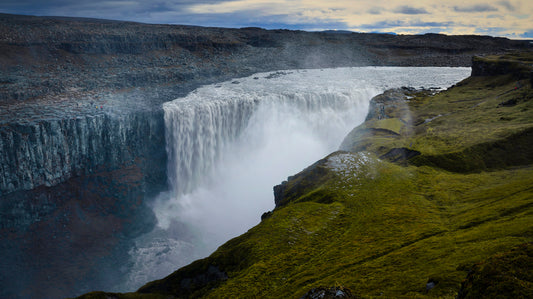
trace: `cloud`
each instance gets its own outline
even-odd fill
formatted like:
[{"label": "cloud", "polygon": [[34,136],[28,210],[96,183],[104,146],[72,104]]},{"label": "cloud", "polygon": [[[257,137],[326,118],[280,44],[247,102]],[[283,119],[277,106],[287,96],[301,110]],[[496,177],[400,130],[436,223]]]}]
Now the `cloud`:
[{"label": "cloud", "polygon": [[400,6],[392,10],[396,13],[412,15],[421,14],[429,14],[429,12],[424,8],[417,8],[409,6]]},{"label": "cloud", "polygon": [[428,22],[419,21],[415,22],[411,22],[409,25],[412,27],[439,27],[444,28],[449,27],[454,25],[455,23],[450,21],[442,22],[436,22],[432,21]]},{"label": "cloud", "polygon": [[504,34],[507,30],[507,28],[499,27],[488,27],[484,28],[476,28],[475,33],[477,34],[495,36],[500,36]]},{"label": "cloud", "polygon": [[499,1],[498,4],[504,7],[508,10],[511,11],[515,11],[516,9],[516,8],[511,2],[507,0],[502,0],[504,1]]},{"label": "cloud", "polygon": [[[367,32],[382,31],[401,33],[425,33],[429,32],[455,34],[476,34],[476,28],[486,29],[483,33],[512,37],[528,36],[531,30],[531,20],[533,13],[533,1],[511,0],[475,1],[471,2],[456,0],[447,1],[437,0],[426,0],[422,2],[408,2],[404,0],[375,0],[369,1],[355,0],[337,0],[333,1],[319,0],[171,0],[92,0],[88,1],[70,0],[1,0],[0,12],[17,14],[100,18],[164,24],[176,24],[238,28],[251,26],[272,29],[321,30],[330,29],[363,31]],[[505,27],[505,31],[493,29]]]},{"label": "cloud", "polygon": [[384,9],[380,7],[372,7],[366,11],[368,12],[368,13],[372,15],[377,15],[381,14],[381,13]]},{"label": "cloud", "polygon": [[493,6],[486,4],[474,4],[476,5],[462,6],[455,6],[453,7],[454,11],[459,12],[491,12],[498,11],[498,9]]},{"label": "cloud", "polygon": [[65,0],[49,0],[45,1],[39,0],[2,0],[0,7],[0,11],[11,13],[20,14],[65,16],[88,17],[96,17],[133,20],[140,21],[144,20],[150,13],[157,12],[165,12],[184,13],[189,6],[199,4],[210,4],[226,2],[231,0],[201,0],[197,1],[191,0],[156,0],[152,1],[134,0],[95,0],[87,1]]},{"label": "cloud", "polygon": [[436,29],[435,32],[440,32],[446,28],[450,27],[455,25],[455,23],[450,21],[440,22],[428,21],[430,22],[416,20],[418,21],[394,20],[392,21],[388,20],[386,21],[380,21],[359,26],[358,25],[358,29],[363,30],[389,30],[395,28],[402,28],[402,31],[407,32],[422,33],[431,32],[427,29]]},{"label": "cloud", "polygon": [[520,35],[521,38],[533,38],[533,29],[529,30]]},{"label": "cloud", "polygon": [[392,28],[397,27],[401,27],[406,26],[406,22],[397,20],[392,21],[388,20],[390,21],[380,21],[368,24],[364,24],[357,26],[358,29],[363,30],[379,30]]}]

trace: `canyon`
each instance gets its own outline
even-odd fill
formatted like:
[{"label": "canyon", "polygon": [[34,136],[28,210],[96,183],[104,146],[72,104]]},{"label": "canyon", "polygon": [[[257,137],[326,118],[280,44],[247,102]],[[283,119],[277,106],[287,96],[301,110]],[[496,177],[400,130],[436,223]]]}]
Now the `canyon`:
[{"label": "canyon", "polygon": [[[406,36],[375,34],[266,30],[258,28],[227,29],[172,25],[154,25],[106,20],[23,16],[0,14],[0,202],[2,241],[0,252],[7,262],[2,264],[2,296],[17,298],[70,296],[117,284],[125,271],[122,264],[134,239],[150,231],[158,221],[149,205],[152,198],[170,188],[166,165],[174,158],[167,155],[163,103],[185,96],[200,86],[248,76],[260,72],[273,72],[278,70],[327,68],[357,66],[472,66],[472,55],[502,54],[512,50],[531,50],[530,42],[483,36],[448,36],[433,34]],[[517,66],[507,68],[481,59],[473,71],[474,75],[506,75]],[[105,268],[106,277],[95,275],[95,269]],[[519,80],[527,80],[529,68],[525,67]],[[438,164],[440,159],[424,156]],[[25,273],[15,277],[9,273]],[[64,269],[61,273],[51,269]]]}]

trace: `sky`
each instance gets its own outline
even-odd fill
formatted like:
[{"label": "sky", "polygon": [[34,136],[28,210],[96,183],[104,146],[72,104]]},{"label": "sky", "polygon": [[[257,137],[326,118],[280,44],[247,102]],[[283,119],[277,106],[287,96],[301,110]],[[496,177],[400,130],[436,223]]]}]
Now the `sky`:
[{"label": "sky", "polygon": [[101,18],[159,24],[177,24],[236,28],[247,27],[259,27],[269,29],[287,29],[313,31],[332,30],[347,30],[359,32],[380,32],[402,34],[442,33],[447,34],[475,34],[507,37],[512,38],[533,38],[533,0],[496,0],[488,1],[468,0],[420,0],[416,1],[394,0],[229,0],[92,0],[0,0],[0,12],[5,13],[45,16],[64,16]]}]

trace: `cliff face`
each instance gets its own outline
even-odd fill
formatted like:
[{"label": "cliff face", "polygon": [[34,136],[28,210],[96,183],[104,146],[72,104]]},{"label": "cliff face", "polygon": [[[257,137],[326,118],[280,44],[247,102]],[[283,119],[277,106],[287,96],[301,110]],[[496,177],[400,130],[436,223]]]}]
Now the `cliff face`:
[{"label": "cliff face", "polygon": [[[2,243],[0,254],[6,258],[1,268],[2,289],[0,297],[15,298],[60,298],[97,287],[108,289],[121,282],[121,277],[131,240],[143,232],[148,232],[155,224],[155,217],[146,205],[147,200],[166,188],[166,158],[163,112],[159,111],[139,111],[122,115],[99,113],[62,119],[21,120],[17,123],[3,124],[0,128],[0,191],[0,228]],[[77,271],[61,271],[58,269],[69,269],[76,264]],[[105,273],[110,276],[103,278],[98,273]],[[43,280],[50,283],[43,286]]]},{"label": "cliff face", "polygon": [[517,79],[529,79],[533,80],[533,76],[532,69],[533,61],[529,56],[522,57],[519,55],[506,54],[506,55],[487,57],[482,57],[476,56],[472,58],[472,76],[488,76],[511,75]]},{"label": "cliff face", "polygon": [[[0,128],[0,170],[3,174],[0,180],[0,196],[18,190],[30,190],[39,186],[54,186],[74,176],[88,175],[95,172],[115,169],[136,163],[135,159],[150,159],[154,161],[159,161],[158,165],[163,165],[166,157],[162,111],[130,114],[118,117],[102,114],[69,119],[57,119],[25,124],[6,124]],[[153,165],[144,164],[145,176],[155,181],[164,179],[165,172],[160,169],[154,169]]]}]

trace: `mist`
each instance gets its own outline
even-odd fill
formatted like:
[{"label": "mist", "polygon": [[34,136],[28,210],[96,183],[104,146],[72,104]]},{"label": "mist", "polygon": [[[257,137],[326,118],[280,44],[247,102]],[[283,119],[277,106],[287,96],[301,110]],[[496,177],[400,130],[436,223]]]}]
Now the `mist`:
[{"label": "mist", "polygon": [[164,104],[168,161],[167,167],[170,190],[162,193],[153,201],[152,208],[158,220],[158,226],[153,232],[138,239],[135,247],[131,249],[132,267],[126,285],[119,288],[133,290],[149,280],[160,278],[197,259],[208,255],[224,242],[245,232],[259,222],[261,214],[274,208],[272,187],[337,149],[348,132],[365,120],[370,98],[389,88],[405,86],[424,87],[449,86],[470,74],[468,68],[375,68],[364,67],[315,70],[307,70],[257,74],[249,77],[202,87],[185,97]]}]

